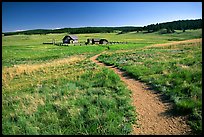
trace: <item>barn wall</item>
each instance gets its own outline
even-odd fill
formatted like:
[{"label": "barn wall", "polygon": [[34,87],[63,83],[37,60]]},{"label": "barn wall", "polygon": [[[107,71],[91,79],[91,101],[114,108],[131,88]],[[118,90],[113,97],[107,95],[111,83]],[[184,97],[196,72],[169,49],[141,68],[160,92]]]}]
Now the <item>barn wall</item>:
[{"label": "barn wall", "polygon": [[67,37],[64,39],[63,38],[63,43],[71,44],[72,43],[78,43],[78,40],[76,39],[74,40],[69,36]]},{"label": "barn wall", "polygon": [[73,43],[78,43],[78,40],[74,40]]}]

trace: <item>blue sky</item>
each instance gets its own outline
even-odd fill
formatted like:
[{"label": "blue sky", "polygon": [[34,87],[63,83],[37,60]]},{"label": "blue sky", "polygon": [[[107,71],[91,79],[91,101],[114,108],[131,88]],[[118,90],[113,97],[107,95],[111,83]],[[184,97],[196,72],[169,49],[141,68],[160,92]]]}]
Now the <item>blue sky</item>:
[{"label": "blue sky", "polygon": [[40,29],[52,29],[61,28],[72,27],[103,26],[143,26],[155,23],[159,23],[178,20],[193,19],[202,19],[202,2],[2,2],[2,31],[5,32],[21,30]]}]

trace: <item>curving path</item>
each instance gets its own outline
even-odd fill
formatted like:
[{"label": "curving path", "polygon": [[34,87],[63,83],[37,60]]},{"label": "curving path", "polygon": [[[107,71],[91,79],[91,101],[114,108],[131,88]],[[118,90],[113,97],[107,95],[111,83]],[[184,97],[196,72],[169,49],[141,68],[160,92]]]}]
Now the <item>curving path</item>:
[{"label": "curving path", "polygon": [[90,58],[91,60],[92,61],[101,66],[110,68],[110,69],[114,70],[115,73],[118,74],[122,81],[127,85],[128,89],[132,91],[132,96],[133,104],[136,108],[137,118],[137,125],[133,125],[133,130],[132,134],[135,135],[184,135],[190,134],[190,128],[186,123],[186,118],[181,116],[177,116],[173,115],[171,110],[172,108],[172,104],[164,99],[161,94],[155,92],[155,91],[151,90],[144,84],[136,80],[129,77],[122,71],[114,67],[110,66],[106,66],[105,64],[101,63],[97,60],[96,61],[97,57],[101,54],[98,54]]}]

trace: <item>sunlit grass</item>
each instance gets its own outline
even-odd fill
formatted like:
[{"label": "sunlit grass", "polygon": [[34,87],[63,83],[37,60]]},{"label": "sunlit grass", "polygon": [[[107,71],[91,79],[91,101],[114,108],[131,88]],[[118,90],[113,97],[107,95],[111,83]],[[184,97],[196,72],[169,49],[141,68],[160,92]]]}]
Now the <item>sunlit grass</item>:
[{"label": "sunlit grass", "polygon": [[[113,51],[111,54],[103,56],[107,63],[116,65],[120,68],[124,69],[144,81],[151,81],[153,85],[158,85],[158,89],[162,88],[162,90],[170,91],[160,85],[164,81],[167,86],[171,87],[171,83],[179,83],[183,89],[191,89],[187,92],[192,96],[192,100],[186,100],[186,98],[179,98],[173,95],[173,98],[177,104],[179,110],[186,108],[190,109],[194,107],[191,118],[196,120],[191,123],[198,130],[201,126],[198,120],[202,114],[199,107],[201,104],[200,98],[202,94],[200,91],[201,87],[201,81],[198,81],[201,71],[199,62],[195,66],[195,62],[200,61],[201,57],[201,53],[199,43],[192,51],[192,46],[183,45],[182,50],[176,46],[168,49],[164,48],[144,48],[153,44],[158,44],[181,40],[201,37],[202,30],[188,30],[184,33],[178,32],[179,33],[162,35],[155,33],[143,34],[143,32],[138,33],[134,32],[118,35],[117,33],[85,34],[76,34],[79,38],[79,42],[85,42],[87,38],[105,38],[110,41],[131,42],[135,44],[96,45],[66,46],[44,45],[43,42],[52,42],[53,38],[57,42],[62,42],[62,38],[68,34],[24,35],[2,36],[2,134],[9,134],[80,134],[84,135],[91,134],[130,134],[132,129],[132,124],[137,118],[135,115],[135,111],[131,105],[130,92],[120,80],[118,76],[113,71],[99,67],[93,63],[89,61],[90,57],[100,53],[105,50]],[[176,87],[174,93],[179,93],[181,87]],[[174,78],[178,78],[178,81],[169,81]],[[168,64],[172,64],[171,69],[169,68]],[[183,80],[180,76],[184,76],[185,82]],[[196,84],[188,81],[194,80]],[[178,74],[174,74],[175,69]],[[148,68],[153,71],[151,73]]]},{"label": "sunlit grass", "polygon": [[[18,73],[18,77],[14,78],[8,77],[6,78],[10,80],[7,86],[3,88],[2,99],[2,120],[3,134],[79,134],[123,134],[130,134],[132,130],[132,125],[135,121],[135,112],[133,107],[131,106],[130,93],[125,87],[118,76],[110,70],[101,68],[87,60],[81,61],[77,61],[73,64],[73,59],[69,59],[70,63],[58,64],[60,63],[55,63],[54,68],[51,64],[42,66],[46,71],[40,72],[40,68],[38,69],[32,70],[32,73]],[[29,69],[24,71],[29,71]]]},{"label": "sunlit grass", "polygon": [[201,134],[202,130],[202,110],[202,66],[202,38],[201,40],[189,43],[182,43],[173,45],[157,46],[153,46],[134,50],[128,52],[110,53],[112,52],[99,56],[98,60],[103,62],[109,65],[114,65],[121,69],[125,70],[131,75],[140,80],[147,83],[153,88],[163,93],[168,96],[170,100],[174,101],[176,105],[176,109],[179,113],[190,114],[189,122],[191,126],[195,133]]}]

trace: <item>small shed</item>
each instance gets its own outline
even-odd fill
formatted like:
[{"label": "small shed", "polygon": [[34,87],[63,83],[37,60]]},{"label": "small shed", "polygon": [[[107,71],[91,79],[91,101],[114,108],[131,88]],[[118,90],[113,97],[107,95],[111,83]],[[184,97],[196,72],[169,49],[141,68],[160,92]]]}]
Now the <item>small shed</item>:
[{"label": "small shed", "polygon": [[107,44],[108,42],[109,41],[105,39],[93,38],[88,38],[86,43],[84,44]]},{"label": "small shed", "polygon": [[69,44],[78,43],[78,37],[74,35],[66,35],[63,39],[63,43]]},{"label": "small shed", "polygon": [[99,44],[107,44],[108,42],[108,40],[104,39],[100,39]]}]

